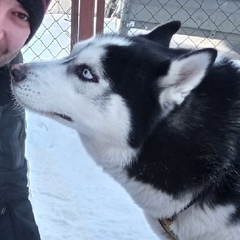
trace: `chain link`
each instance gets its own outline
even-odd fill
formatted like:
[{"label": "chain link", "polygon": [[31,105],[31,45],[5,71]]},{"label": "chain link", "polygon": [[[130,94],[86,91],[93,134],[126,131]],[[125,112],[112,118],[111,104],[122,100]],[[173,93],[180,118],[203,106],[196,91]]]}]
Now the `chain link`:
[{"label": "chain link", "polygon": [[[239,59],[240,47],[240,0],[145,0],[105,0],[105,11],[104,32],[118,32],[122,34],[127,34],[131,35],[145,32],[150,30],[158,25],[174,20],[180,20],[183,26],[173,38],[171,45],[173,47],[190,47],[194,49],[205,47],[213,47],[230,55],[235,58]],[[72,2],[68,0],[55,0],[48,11],[45,17],[49,21],[44,21],[36,35],[23,50],[26,61],[47,59],[55,59],[66,55],[70,52],[71,14],[71,4],[66,6],[66,2]]]}]

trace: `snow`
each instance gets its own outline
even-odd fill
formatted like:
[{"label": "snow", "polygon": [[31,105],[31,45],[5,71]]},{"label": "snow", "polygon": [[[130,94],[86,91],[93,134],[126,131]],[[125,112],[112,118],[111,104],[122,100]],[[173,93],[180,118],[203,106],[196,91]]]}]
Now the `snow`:
[{"label": "snow", "polygon": [[[147,224],[142,212],[131,199],[122,187],[106,174],[98,167],[84,149],[78,136],[75,130],[66,127],[50,119],[34,114],[30,112],[26,112],[27,118],[27,129],[26,156],[29,163],[30,175],[29,173],[31,194],[30,199],[33,205],[36,220],[40,231],[42,240],[97,240],[101,239],[108,240],[156,240],[158,239]],[[26,47],[24,50],[24,58],[26,62],[34,60],[47,60],[66,56],[69,51],[69,30],[70,22],[60,15],[53,15],[58,19],[58,23],[54,23],[52,15],[46,15],[44,22],[44,26],[51,26],[52,35],[47,32],[44,34],[44,29],[43,25],[38,31],[37,36],[41,36],[42,42],[36,40],[36,36],[30,43],[31,49]],[[59,53],[59,45],[65,49]],[[58,35],[57,41],[51,41]],[[49,50],[44,50],[44,46],[47,46]],[[35,53],[39,54],[37,59]]]}]

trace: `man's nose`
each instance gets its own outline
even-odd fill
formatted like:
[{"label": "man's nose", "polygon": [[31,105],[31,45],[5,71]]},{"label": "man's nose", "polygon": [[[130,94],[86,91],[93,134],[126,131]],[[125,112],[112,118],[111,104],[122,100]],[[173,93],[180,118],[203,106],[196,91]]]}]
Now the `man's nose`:
[{"label": "man's nose", "polygon": [[22,64],[15,64],[11,67],[11,71],[12,79],[13,81],[18,82],[22,81],[27,77],[26,73],[27,67]]}]

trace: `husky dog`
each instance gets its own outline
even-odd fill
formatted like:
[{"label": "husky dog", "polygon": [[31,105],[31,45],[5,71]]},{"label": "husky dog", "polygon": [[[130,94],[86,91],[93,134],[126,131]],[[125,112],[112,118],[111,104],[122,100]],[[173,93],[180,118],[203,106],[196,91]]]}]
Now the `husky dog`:
[{"label": "husky dog", "polygon": [[30,110],[50,117],[77,130],[85,147],[96,162],[117,181],[122,185],[144,212],[148,221],[155,232],[162,240],[170,239],[189,240],[239,240],[240,236],[240,81],[239,66],[230,59],[220,56],[215,49],[208,48],[199,50],[168,48],[173,34],[180,28],[180,23],[176,21],[161,26],[148,34],[139,36],[99,35],[76,44],[69,56],[61,60],[12,66],[12,90],[17,101],[23,106]]}]

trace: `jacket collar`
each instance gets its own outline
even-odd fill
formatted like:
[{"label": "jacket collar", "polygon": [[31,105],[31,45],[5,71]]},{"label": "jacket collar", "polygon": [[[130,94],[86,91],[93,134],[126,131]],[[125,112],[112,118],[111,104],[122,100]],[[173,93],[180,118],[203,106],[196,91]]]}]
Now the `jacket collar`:
[{"label": "jacket collar", "polygon": [[9,72],[9,67],[10,67],[14,64],[18,63],[22,63],[23,61],[23,60],[21,52],[19,52],[16,56],[10,63],[5,65],[6,66],[0,67],[0,73],[3,72]]},{"label": "jacket collar", "polygon": [[8,71],[8,65],[4,65],[6,66],[0,67],[0,72],[4,72]]}]

